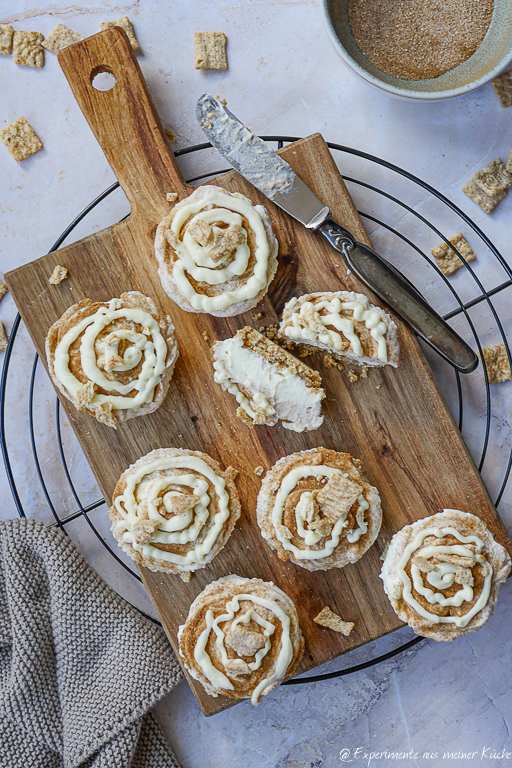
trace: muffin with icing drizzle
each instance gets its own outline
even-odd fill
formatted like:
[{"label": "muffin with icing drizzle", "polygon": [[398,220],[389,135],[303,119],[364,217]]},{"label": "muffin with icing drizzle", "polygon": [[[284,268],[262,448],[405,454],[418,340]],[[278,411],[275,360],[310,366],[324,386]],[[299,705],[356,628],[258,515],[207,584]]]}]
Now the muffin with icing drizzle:
[{"label": "muffin with icing drizzle", "polygon": [[206,453],[177,448],[155,449],[130,466],[121,476],[115,488],[109,514],[112,521],[112,531],[120,546],[135,561],[153,571],[163,571],[179,574],[184,581],[188,581],[192,573],[210,563],[226,544],[241,513],[241,507],[234,480],[238,472],[230,467],[222,471],[219,464]]},{"label": "muffin with icing drizzle", "polygon": [[364,294],[345,291],[312,293],[292,298],[285,306],[279,330],[279,336],[298,344],[310,345],[348,359],[360,365],[375,367],[387,365],[398,367],[399,357],[399,345],[397,333],[397,326],[389,314],[379,307],[372,305]]},{"label": "muffin with icing drizzle", "polygon": [[257,502],[257,520],[263,537],[282,560],[289,560],[301,567],[313,571],[341,567],[359,560],[374,542],[381,527],[382,515],[380,496],[376,488],[368,484],[361,474],[362,462],[346,453],[341,453],[321,447],[292,454],[281,459],[268,471],[262,483]]},{"label": "muffin with icing drizzle", "polygon": [[221,316],[231,316],[245,312],[256,305],[266,293],[277,269],[278,244],[266,209],[260,205],[253,205],[250,199],[240,193],[232,193],[218,186],[210,185],[196,188],[192,194],[179,202],[158,226],[155,239],[155,251],[159,266],[158,273],[165,291],[183,310]]},{"label": "muffin with icing drizzle", "polygon": [[45,344],[49,371],[56,388],[80,410],[84,411],[108,426],[117,428],[119,422],[154,412],[162,403],[168,390],[175,364],[179,354],[174,326],[170,317],[162,314],[151,299],[138,292],[132,291],[106,302],[94,302],[90,299],[85,299],[70,307],[49,330]]},{"label": "muffin with icing drizzle", "polygon": [[493,613],[501,584],[505,581],[511,570],[511,560],[504,547],[497,543],[483,521],[474,515],[460,510],[446,509],[439,513],[406,526],[394,535],[387,550],[381,573],[385,591],[397,615],[411,626],[417,634],[440,641],[449,641],[477,630],[487,622]]},{"label": "muffin with icing drizzle", "polygon": [[285,593],[271,582],[229,575],[209,584],[192,603],[186,620],[178,632],[179,654],[187,671],[213,696],[224,695],[234,699],[250,698],[253,705],[257,705],[263,697],[280,685],[284,678],[293,674],[303,654],[304,642],[295,605]]}]

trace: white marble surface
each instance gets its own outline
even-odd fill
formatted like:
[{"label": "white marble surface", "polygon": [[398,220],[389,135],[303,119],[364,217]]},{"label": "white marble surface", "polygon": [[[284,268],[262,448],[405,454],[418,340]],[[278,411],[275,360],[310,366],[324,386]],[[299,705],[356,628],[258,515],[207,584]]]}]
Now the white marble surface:
[{"label": "white marble surface", "polygon": [[[357,78],[338,58],[323,28],[320,0],[189,0],[170,3],[140,0],[124,5],[112,0],[99,0],[81,6],[58,0],[50,4],[0,0],[0,21],[49,34],[60,21],[86,36],[99,30],[99,22],[129,14],[142,48],[139,60],[163,121],[176,135],[175,149],[203,140],[193,117],[195,99],[206,90],[226,96],[232,109],[258,133],[303,136],[320,130],[328,140],[373,153],[423,178],[466,210],[508,258],[512,196],[488,217],[460,191],[472,172],[499,156],[506,159],[512,140],[511,111],[501,110],[491,85],[465,97],[440,103],[420,104],[392,99]],[[511,750],[512,701],[507,672],[512,646],[510,637],[511,585],[506,585],[490,625],[469,639],[450,644],[426,643],[417,653],[341,680],[278,690],[255,711],[247,702],[211,719],[203,718],[185,682],[157,706],[157,713],[170,742],[186,768],[212,766],[264,768],[329,767],[352,760],[355,765],[451,766],[512,765],[512,758],[499,757],[500,750]],[[4,272],[48,252],[57,236],[82,208],[115,179],[72,97],[54,55],[48,52],[43,70],[14,66],[12,57],[0,56],[0,127],[24,115],[42,139],[45,149],[18,165],[0,144],[0,268]],[[8,381],[6,422],[9,452],[21,499],[29,515],[51,522],[52,517],[36,474],[29,443],[27,369],[32,365],[33,349],[22,327],[17,338]],[[60,516],[77,509],[60,463],[55,435],[55,397],[42,368],[37,372],[34,417],[36,443],[48,491]],[[337,158],[344,173],[395,193],[449,236],[462,227],[459,219],[422,189],[373,164],[344,153]],[[81,518],[67,526],[70,535],[106,580],[140,608],[153,612],[141,587],[102,547],[101,537],[110,542],[104,506],[90,514],[101,535],[99,540]],[[455,307],[454,298],[415,251],[368,220],[374,243],[418,283],[441,312]],[[500,488],[511,444],[511,384],[493,388],[489,451],[482,474],[494,497]],[[349,184],[359,209],[396,227],[428,254],[438,237],[402,209],[359,186]],[[193,70],[193,31],[218,29],[228,33],[230,70],[222,74]],[[475,459],[480,460],[485,423],[482,377],[477,373],[462,382],[465,396],[464,434]],[[68,425],[62,423],[65,451],[79,497],[87,504],[100,496]],[[69,242],[111,223],[129,212],[125,197],[119,190],[75,230]],[[477,253],[474,271],[487,289],[506,280],[505,271],[476,236],[467,236]],[[481,304],[470,312],[483,344],[500,343],[500,331],[488,307]],[[410,635],[406,630],[332,664],[344,666],[388,649]],[[201,158],[190,156],[179,162],[187,176],[225,166],[211,151]],[[433,358],[432,363],[449,404],[456,409],[456,388],[453,374]],[[479,294],[474,278],[461,272],[450,281],[465,301]],[[507,334],[512,323],[511,288],[493,300]],[[0,470],[1,518],[15,516],[16,511],[2,466]],[[498,509],[512,533],[512,494],[507,488]],[[0,304],[0,316],[9,330],[16,314],[10,295]],[[402,759],[365,756],[365,751],[382,752],[386,750],[411,753]],[[471,758],[442,755],[459,750],[477,753]],[[470,339],[467,321],[457,320],[456,327]]]}]

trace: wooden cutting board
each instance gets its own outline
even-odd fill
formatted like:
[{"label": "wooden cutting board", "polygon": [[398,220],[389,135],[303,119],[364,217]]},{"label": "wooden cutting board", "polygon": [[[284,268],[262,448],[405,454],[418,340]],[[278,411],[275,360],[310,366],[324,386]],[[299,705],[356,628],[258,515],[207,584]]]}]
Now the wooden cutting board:
[{"label": "wooden cutting board", "polygon": [[[326,392],[324,427],[314,432],[298,435],[279,426],[250,429],[235,417],[235,400],[213,382],[210,346],[205,340],[228,338],[247,323],[256,327],[276,322],[287,298],[312,291],[345,289],[368,292],[321,236],[308,231],[270,203],[234,171],[217,178],[215,183],[267,206],[279,241],[279,270],[264,301],[253,311],[224,320],[180,310],[161,289],[152,245],[156,226],[171,209],[165,194],[175,190],[181,199],[191,190],[182,180],[134,55],[123,30],[112,28],[65,49],[58,58],[77,100],[131,204],[130,218],[7,274],[6,280],[42,360],[47,329],[70,305],[86,297],[102,302],[133,288],[151,296],[175,322],[181,352],[165,404],[154,414],[131,420],[115,431],[76,411],[65,399],[60,399],[107,501],[119,476],[128,465],[154,448],[172,446],[205,451],[225,466],[232,465],[241,472],[237,482],[244,513],[226,547],[208,567],[198,572],[187,585],[177,577],[139,570],[175,651],[177,627],[186,617],[190,603],[209,582],[229,573],[272,580],[296,602],[307,647],[298,672],[303,672],[401,626],[384,593],[379,576],[382,553],[392,534],[408,523],[451,506],[478,514],[511,553],[511,544],[415,338],[408,328],[398,321],[402,357],[400,367],[370,370],[368,378],[351,383],[345,373],[322,366],[323,353],[312,354],[305,362],[321,372]],[[382,498],[384,518],[381,534],[369,552],[355,566],[313,573],[279,560],[264,542],[257,528],[255,510],[260,480],[252,471],[260,464],[267,469],[288,453],[323,445],[362,458],[367,480],[378,487]],[[363,242],[371,243],[324,140],[318,133],[285,148],[280,153],[332,211],[335,218]],[[312,619],[326,604],[356,626],[349,638],[316,625]],[[196,681],[189,681],[204,714],[210,715],[234,703],[225,697],[211,698]],[[102,93],[91,86],[92,77],[99,71],[110,71],[116,78],[114,89]],[[57,286],[49,286],[48,278],[57,263],[69,269],[69,278]],[[252,317],[262,311],[261,321]]]}]

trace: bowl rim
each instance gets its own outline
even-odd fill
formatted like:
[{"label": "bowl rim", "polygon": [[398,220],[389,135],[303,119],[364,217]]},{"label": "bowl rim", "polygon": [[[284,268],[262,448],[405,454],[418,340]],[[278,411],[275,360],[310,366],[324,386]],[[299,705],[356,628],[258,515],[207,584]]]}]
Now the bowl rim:
[{"label": "bowl rim", "polygon": [[322,0],[322,7],[324,23],[329,37],[337,52],[348,66],[365,80],[375,86],[391,94],[407,99],[414,99],[424,101],[430,101],[451,98],[468,93],[488,83],[500,74],[512,61],[512,51],[505,57],[496,63],[494,67],[483,75],[470,82],[455,88],[432,91],[419,91],[399,87],[384,81],[369,72],[352,58],[337,35],[332,23],[328,9],[329,0]]}]

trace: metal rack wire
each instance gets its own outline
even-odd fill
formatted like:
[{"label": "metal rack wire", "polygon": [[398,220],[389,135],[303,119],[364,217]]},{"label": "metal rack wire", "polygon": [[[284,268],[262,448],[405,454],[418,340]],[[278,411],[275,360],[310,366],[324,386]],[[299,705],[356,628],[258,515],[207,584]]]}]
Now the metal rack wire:
[{"label": "metal rack wire", "polygon": [[[385,169],[418,186],[445,206],[473,232],[495,257],[507,276],[507,280],[487,291],[471,265],[457,252],[464,266],[473,279],[479,293],[468,302],[464,302],[435,262],[415,243],[394,227],[370,213],[359,211],[361,217],[397,237],[400,241],[430,264],[456,301],[457,307],[443,316],[448,320],[460,316],[465,318],[478,353],[482,356],[482,345],[476,328],[469,314],[469,310],[482,302],[486,303],[496,324],[511,364],[512,360],[510,350],[504,330],[492,298],[512,285],[512,272],[504,258],[484,233],[467,215],[444,196],[421,179],[386,161],[359,150],[328,142],[328,146],[336,153],[351,155]],[[36,353],[33,363],[28,404],[30,443],[37,474],[45,500],[54,519],[53,525],[66,532],[66,524],[80,518],[84,518],[102,546],[108,550],[112,558],[140,582],[140,576],[121,559],[108,542],[103,539],[91,515],[106,503],[103,498],[84,505],[74,483],[67,459],[62,436],[59,401],[56,397],[56,431],[60,459],[69,488],[77,506],[76,511],[61,517],[47,486],[37,448],[34,408],[34,391],[39,359]],[[0,443],[8,481],[19,516],[26,517],[12,466],[5,425],[6,405],[6,391],[21,320],[19,313],[13,325],[4,361],[0,383]],[[413,639],[382,655],[351,667],[335,671],[287,681],[289,685],[301,684],[339,677],[373,666],[409,649],[422,640],[421,636]],[[345,182],[365,189],[397,205],[404,212],[414,217],[448,245],[448,239],[425,217],[397,197],[378,187],[360,179],[344,176]],[[492,410],[491,393],[487,372],[483,366],[485,389],[485,424],[477,466],[481,472],[484,468],[490,444]],[[50,251],[57,250],[83,219],[120,186],[117,181],[98,196],[74,219],[56,241]],[[461,431],[464,423],[464,404],[463,389],[459,373],[454,369],[458,401],[455,417]],[[506,488],[512,467],[512,449],[505,463],[505,471],[494,503],[498,505]],[[175,153],[176,157],[205,151],[211,147],[208,142],[179,150]],[[264,136],[265,141],[275,143],[280,148],[286,143],[296,141],[297,137],[281,136]],[[191,184],[215,176],[229,169],[223,169],[201,174],[188,180]],[[149,620],[158,623],[154,618],[140,611]]]}]

